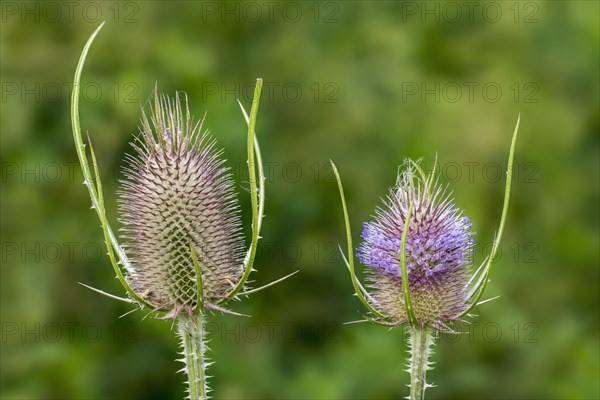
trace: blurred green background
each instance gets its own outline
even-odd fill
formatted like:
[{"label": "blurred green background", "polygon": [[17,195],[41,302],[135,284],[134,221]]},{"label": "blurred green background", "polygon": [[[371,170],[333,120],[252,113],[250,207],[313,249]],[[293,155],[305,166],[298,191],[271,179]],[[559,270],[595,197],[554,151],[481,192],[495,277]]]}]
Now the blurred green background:
[{"label": "blurred green background", "polygon": [[124,155],[139,123],[140,111],[156,84],[164,92],[186,91],[195,116],[207,115],[206,122],[235,171],[248,234],[249,206],[245,168],[245,125],[235,98],[249,106],[255,78],[266,80],[257,125],[267,170],[266,216],[253,280],[259,285],[299,269],[293,279],[230,307],[252,318],[217,315],[211,318],[211,385],[216,399],[400,399],[408,394],[403,330],[362,324],[342,325],[362,317],[336,244],[345,244],[340,203],[328,160],[335,160],[344,180],[356,244],[362,228],[392,183],[404,157],[422,158],[429,168],[438,153],[443,180],[453,188],[457,203],[473,219],[478,242],[475,262],[488,252],[500,215],[509,142],[518,113],[522,116],[508,224],[487,297],[502,297],[479,308],[471,325],[456,326],[467,334],[457,337],[442,335],[436,347],[435,368],[427,377],[438,386],[426,392],[429,399],[599,399],[599,3],[594,1],[462,2],[109,2],[1,2],[1,15],[2,301],[1,398],[12,399],[139,398],[181,398],[184,388],[171,322],[144,319],[142,312],[119,317],[131,308],[82,288],[80,281],[122,296],[106,256],[99,225],[77,166],[69,118],[70,84],[83,43],[102,20],[108,21],[91,49],[83,75],[82,128],[90,132],[103,172],[108,211],[117,227],[116,192]]}]

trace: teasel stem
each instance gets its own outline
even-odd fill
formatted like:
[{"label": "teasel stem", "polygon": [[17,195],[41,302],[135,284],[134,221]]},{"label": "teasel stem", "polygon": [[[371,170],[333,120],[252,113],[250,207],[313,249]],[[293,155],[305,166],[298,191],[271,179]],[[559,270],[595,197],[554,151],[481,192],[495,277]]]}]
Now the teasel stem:
[{"label": "teasel stem", "polygon": [[432,353],[431,348],[434,341],[432,330],[418,326],[411,326],[409,329],[410,360],[409,369],[407,370],[410,374],[410,400],[423,400],[425,389],[432,386],[426,383],[426,371],[432,369],[429,363],[429,357]]},{"label": "teasel stem", "polygon": [[181,313],[178,319],[178,332],[181,342],[183,358],[179,360],[186,364],[182,370],[187,374],[188,394],[190,400],[203,400],[208,399],[208,394],[209,390],[207,382],[206,368],[210,365],[205,359],[207,347],[207,343],[204,316],[201,312],[192,315]]}]

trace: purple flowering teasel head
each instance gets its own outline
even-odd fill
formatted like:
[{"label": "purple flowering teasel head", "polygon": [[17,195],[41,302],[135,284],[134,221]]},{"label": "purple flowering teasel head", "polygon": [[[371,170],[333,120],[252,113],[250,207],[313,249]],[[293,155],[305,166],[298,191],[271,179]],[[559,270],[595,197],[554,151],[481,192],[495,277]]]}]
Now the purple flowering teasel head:
[{"label": "purple flowering teasel head", "polygon": [[453,332],[450,323],[471,315],[470,311],[475,307],[489,300],[480,301],[489,280],[490,271],[503,233],[509,204],[514,154],[520,116],[513,133],[508,160],[504,200],[500,222],[490,254],[474,272],[470,267],[475,245],[474,234],[470,220],[454,202],[448,189],[441,186],[435,172],[437,160],[431,173],[427,175],[418,162],[407,160],[402,166],[396,183],[389,191],[387,198],[377,210],[371,220],[363,224],[362,241],[357,250],[357,258],[366,266],[367,282],[365,286],[356,277],[350,220],[341,179],[335,164],[331,163],[337,181],[341,199],[347,238],[347,257],[342,254],[350,275],[355,294],[369,312],[365,319],[357,322],[372,322],[387,326],[407,325],[410,334],[408,340],[410,357],[407,370],[410,374],[410,400],[423,400],[425,389],[432,386],[426,382],[426,371],[432,368],[429,358],[436,331]]},{"label": "purple flowering teasel head", "polygon": [[408,160],[404,164],[395,186],[391,188],[383,206],[378,208],[372,221],[363,224],[362,242],[358,249],[357,256],[361,263],[368,267],[368,284],[371,296],[383,314],[397,323],[409,322],[403,295],[401,248],[403,234],[406,227],[406,268],[414,315],[417,323],[445,329],[445,323],[457,319],[466,308],[467,286],[469,278],[469,264],[472,258],[475,243],[469,219],[455,205],[450,195],[432,175],[424,177],[418,163]]}]

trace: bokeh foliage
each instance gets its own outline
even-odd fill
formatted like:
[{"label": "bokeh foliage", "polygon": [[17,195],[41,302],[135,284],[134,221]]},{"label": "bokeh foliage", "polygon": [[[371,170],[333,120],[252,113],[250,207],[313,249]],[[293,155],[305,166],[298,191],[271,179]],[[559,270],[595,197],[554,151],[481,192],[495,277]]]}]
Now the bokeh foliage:
[{"label": "bokeh foliage", "polygon": [[[478,242],[475,261],[481,260],[492,239],[500,213],[504,185],[501,179],[517,114],[522,118],[515,162],[516,173],[508,224],[488,295],[503,297],[480,308],[473,325],[457,327],[472,334],[441,338],[436,349],[436,367],[428,378],[439,386],[428,391],[428,398],[599,398],[599,127],[599,4],[591,1],[478,2],[471,15],[462,5],[460,18],[442,2],[296,2],[284,9],[284,3],[252,2],[254,10],[240,3],[150,1],[135,3],[92,2],[108,22],[90,52],[83,75],[82,130],[90,132],[103,171],[107,210],[116,227],[116,192],[123,159],[139,123],[140,109],[154,90],[187,92],[194,114],[205,119],[235,170],[249,237],[249,200],[245,170],[245,123],[236,103],[237,96],[249,107],[255,77],[265,79],[257,129],[267,170],[266,215],[253,279],[260,285],[299,268],[300,273],[288,281],[231,307],[252,317],[213,316],[212,383],[215,398],[401,398],[407,394],[403,332],[377,326],[340,324],[362,318],[336,243],[344,244],[344,231],[337,189],[327,160],[334,159],[342,175],[357,243],[362,221],[367,221],[394,178],[404,157],[420,158],[429,166],[437,153],[442,166],[442,178],[452,186],[457,202],[473,220]],[[2,299],[1,398],[178,398],[183,392],[183,378],[174,359],[177,346],[169,321],[143,320],[139,312],[117,319],[130,309],[76,285],[80,281],[122,295],[103,250],[102,233],[77,169],[69,118],[69,86],[82,45],[100,21],[80,3],[69,17],[63,4],[59,18],[41,3],[3,2],[1,27]]]}]

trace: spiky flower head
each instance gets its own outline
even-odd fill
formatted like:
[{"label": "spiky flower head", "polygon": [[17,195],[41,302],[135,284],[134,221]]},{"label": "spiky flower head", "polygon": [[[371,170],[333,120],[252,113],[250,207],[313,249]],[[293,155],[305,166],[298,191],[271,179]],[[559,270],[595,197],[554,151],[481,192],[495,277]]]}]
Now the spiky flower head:
[{"label": "spiky flower head", "polygon": [[[239,211],[232,175],[224,165],[222,151],[215,149],[215,142],[202,127],[202,121],[195,122],[190,115],[187,101],[182,102],[178,94],[174,99],[156,94],[149,118],[143,113],[140,134],[132,144],[136,154],[127,158],[127,166],[119,197],[120,221],[124,224],[122,229],[126,243],[123,247],[130,261],[129,279],[132,289],[148,303],[175,316],[182,310],[189,312],[197,306],[200,278],[203,300],[215,303],[226,296],[239,281],[243,273],[243,241]],[[197,272],[194,258],[198,260],[201,276]]]},{"label": "spiky flower head", "polygon": [[430,174],[426,174],[419,163],[408,159],[400,170],[396,185],[390,189],[387,199],[377,210],[373,220],[364,224],[363,241],[358,249],[357,256],[367,269],[369,291],[361,284],[355,272],[351,226],[342,183],[337,167],[331,163],[338,185],[346,229],[348,258],[344,257],[356,296],[368,310],[367,318],[358,322],[369,321],[388,326],[408,325],[410,354],[407,372],[411,375],[409,399],[423,399],[425,390],[433,385],[426,383],[426,371],[432,368],[429,359],[435,331],[453,331],[448,323],[463,318],[476,306],[490,300],[480,301],[489,280],[491,266],[497,252],[504,228],[508,210],[515,147],[520,117],[513,133],[508,160],[504,202],[498,230],[495,236],[490,254],[473,274],[470,269],[475,244],[470,221],[456,205],[447,189],[440,185],[435,173],[437,161]]},{"label": "spiky flower head", "polygon": [[447,190],[440,185],[433,175],[425,176],[418,163],[409,160],[404,163],[394,187],[390,188],[389,194],[383,205],[378,208],[372,221],[363,224],[362,241],[357,255],[362,264],[368,266],[368,278],[373,300],[380,312],[397,324],[410,322],[404,297],[401,253],[402,239],[407,227],[405,257],[407,277],[412,309],[417,323],[422,326],[426,325],[445,330],[447,321],[457,320],[467,307],[469,268],[475,243],[470,221],[455,204]]}]

